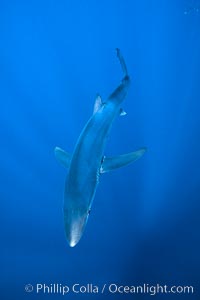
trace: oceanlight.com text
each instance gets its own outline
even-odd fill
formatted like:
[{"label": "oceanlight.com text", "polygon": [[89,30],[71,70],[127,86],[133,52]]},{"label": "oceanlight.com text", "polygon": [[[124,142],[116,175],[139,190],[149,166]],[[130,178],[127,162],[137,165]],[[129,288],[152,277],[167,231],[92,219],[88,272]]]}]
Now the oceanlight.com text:
[{"label": "oceanlight.com text", "polygon": [[48,283],[50,284],[42,283],[38,283],[34,285],[30,284],[25,284],[25,292],[29,293],[42,294],[59,294],[64,296],[71,293],[80,295],[83,294],[147,294],[151,296],[154,296],[158,294],[194,294],[194,287],[189,285],[183,285],[185,286],[177,285],[162,285],[158,284],[152,285],[147,283],[139,285],[124,285],[116,283],[109,283],[99,284],[87,283],[85,284],[75,283],[71,285],[58,283]]}]

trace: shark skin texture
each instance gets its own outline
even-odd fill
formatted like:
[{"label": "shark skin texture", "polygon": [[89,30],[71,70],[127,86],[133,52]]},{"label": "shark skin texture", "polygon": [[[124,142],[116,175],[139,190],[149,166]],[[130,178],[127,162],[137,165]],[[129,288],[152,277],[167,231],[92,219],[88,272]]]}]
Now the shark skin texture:
[{"label": "shark skin texture", "polygon": [[123,116],[126,114],[121,107],[121,105],[127,93],[130,83],[130,79],[124,59],[119,49],[117,49],[117,54],[124,76],[120,84],[111,94],[106,101],[102,101],[101,97],[97,95],[94,107],[93,115],[90,118],[83,129],[78,139],[73,153],[71,155],[58,147],[55,148],[55,155],[60,164],[69,170],[65,185],[64,200],[64,205],[63,209],[64,215],[65,234],[70,247],[74,247],[78,243],[82,236],[89,217],[92,204],[99,181],[100,174],[102,174],[129,164],[140,158],[145,152],[147,148],[142,148],[136,151],[126,154],[113,157],[105,157],[104,152],[105,144],[114,120],[120,115]]}]

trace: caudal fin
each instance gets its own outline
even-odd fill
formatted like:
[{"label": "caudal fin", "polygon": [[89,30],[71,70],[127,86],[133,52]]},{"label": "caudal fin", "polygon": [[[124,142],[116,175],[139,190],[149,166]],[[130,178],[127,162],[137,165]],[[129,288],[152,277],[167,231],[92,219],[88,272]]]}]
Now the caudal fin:
[{"label": "caudal fin", "polygon": [[122,69],[123,72],[125,77],[128,76],[128,72],[126,64],[124,59],[119,48],[116,48],[117,54],[117,56],[120,62]]},{"label": "caudal fin", "polygon": [[124,99],[127,93],[129,85],[130,85],[130,77],[129,77],[125,61],[123,57],[119,48],[116,49],[117,53],[117,56],[119,60],[122,70],[124,74],[124,76],[119,86],[115,89],[111,95],[110,95],[108,100],[117,102],[118,104],[122,102]]}]

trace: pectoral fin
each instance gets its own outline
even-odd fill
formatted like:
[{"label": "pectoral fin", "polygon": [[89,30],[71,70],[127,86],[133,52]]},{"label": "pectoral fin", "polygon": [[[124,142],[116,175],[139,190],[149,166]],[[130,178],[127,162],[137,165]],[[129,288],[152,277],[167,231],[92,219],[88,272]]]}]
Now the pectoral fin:
[{"label": "pectoral fin", "polygon": [[100,168],[100,173],[105,173],[124,166],[129,164],[137,160],[138,159],[145,153],[146,149],[145,147],[134,152],[128,153],[126,154],[113,157],[105,157],[102,163],[101,170]]},{"label": "pectoral fin", "polygon": [[94,106],[93,113],[94,115],[103,105],[103,103],[100,95],[98,93],[97,95]]},{"label": "pectoral fin", "polygon": [[58,147],[57,146],[54,150],[56,158],[60,164],[66,168],[70,168],[69,167],[71,160],[71,154],[70,154],[66,152],[62,149]]},{"label": "pectoral fin", "polygon": [[125,116],[127,114],[121,107],[120,112],[120,116]]}]

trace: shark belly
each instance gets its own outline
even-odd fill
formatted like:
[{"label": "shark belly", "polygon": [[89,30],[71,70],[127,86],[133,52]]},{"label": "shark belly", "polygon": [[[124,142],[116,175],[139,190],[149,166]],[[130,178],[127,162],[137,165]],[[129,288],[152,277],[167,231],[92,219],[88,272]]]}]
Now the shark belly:
[{"label": "shark belly", "polygon": [[68,176],[65,187],[64,206],[64,213],[65,231],[68,242],[71,246],[75,246],[81,237],[83,233],[90,211],[92,203],[96,190],[98,184],[101,164],[106,140],[114,119],[119,110],[118,107],[115,107],[107,105],[103,107],[89,119],[78,140],[72,158]]}]

